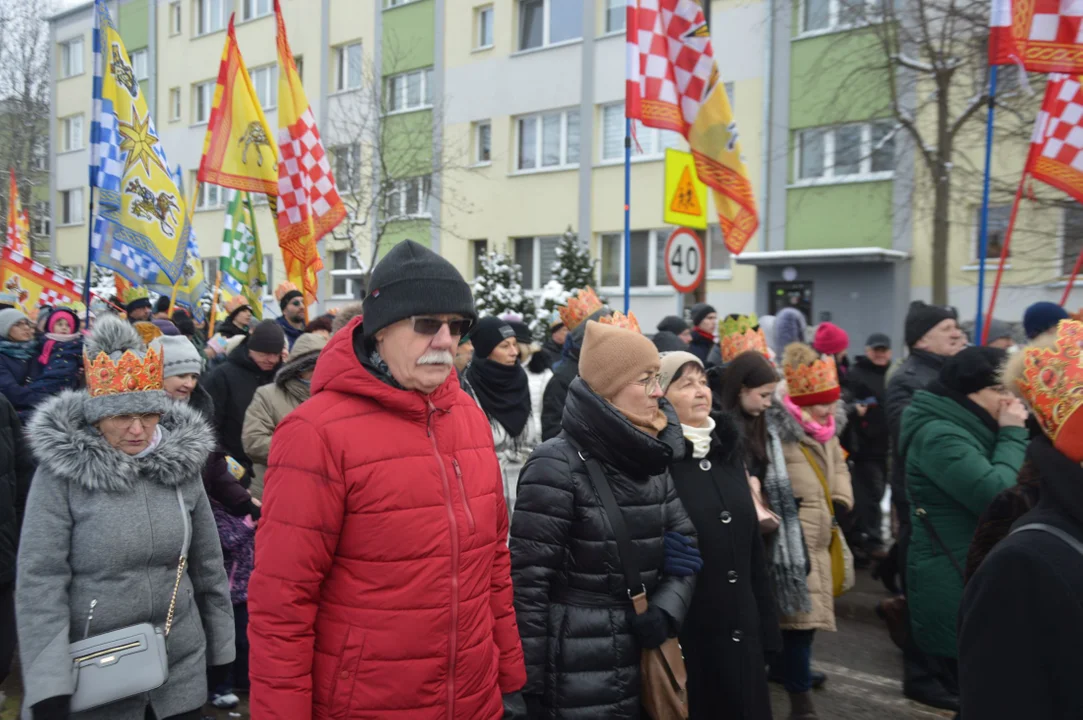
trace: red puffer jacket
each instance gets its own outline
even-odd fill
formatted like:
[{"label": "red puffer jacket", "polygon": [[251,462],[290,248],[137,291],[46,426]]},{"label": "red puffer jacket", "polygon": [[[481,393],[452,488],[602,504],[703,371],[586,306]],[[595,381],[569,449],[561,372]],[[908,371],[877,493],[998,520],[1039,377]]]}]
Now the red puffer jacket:
[{"label": "red puffer jacket", "polygon": [[508,517],[490,426],[476,404],[460,388],[455,373],[431,396],[391,388],[360,364],[351,340],[359,318],[336,335],[323,351],[312,382],[312,398],[288,415],[275,432],[266,477],[263,512],[256,539],[256,564],[249,584],[251,716],[260,720],[454,719],[487,720],[503,717],[502,693],[516,692],[525,684],[525,669],[514,610],[507,539]]}]

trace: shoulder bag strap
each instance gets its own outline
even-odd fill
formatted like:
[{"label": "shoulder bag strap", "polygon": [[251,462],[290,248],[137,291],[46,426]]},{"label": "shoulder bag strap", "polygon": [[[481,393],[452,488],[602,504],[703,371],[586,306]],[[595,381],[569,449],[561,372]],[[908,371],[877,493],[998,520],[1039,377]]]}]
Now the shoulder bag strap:
[{"label": "shoulder bag strap", "polygon": [[192,531],[190,517],[179,484],[175,489],[182,516],[184,529],[184,538],[174,586],[172,593],[164,630],[165,638],[170,634],[175,612],[176,601],[180,583],[187,564],[187,556],[190,546]]},{"label": "shoulder bag strap", "polygon": [[1009,534],[1013,534],[1026,531],[1039,531],[1048,533],[1057,537],[1074,549],[1078,554],[1083,555],[1083,544],[1073,536],[1057,527],[1041,523],[1031,523],[1015,529]]},{"label": "shoulder bag strap", "polygon": [[834,525],[835,515],[831,493],[824,472],[816,461],[808,447],[802,443],[798,442],[800,448],[813,470],[822,486],[825,496],[830,515]]},{"label": "shoulder bag strap", "polygon": [[923,525],[933,540],[944,554],[946,555],[961,579],[965,580],[965,573],[961,565],[939,535],[927,513],[924,508],[918,507],[914,509],[914,514],[921,520]]}]

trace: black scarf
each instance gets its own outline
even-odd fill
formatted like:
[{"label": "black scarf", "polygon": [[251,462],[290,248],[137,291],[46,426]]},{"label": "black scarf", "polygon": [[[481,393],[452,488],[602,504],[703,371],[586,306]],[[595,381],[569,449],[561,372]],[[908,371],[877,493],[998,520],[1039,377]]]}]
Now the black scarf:
[{"label": "black scarf", "polygon": [[485,358],[475,358],[466,370],[467,379],[473,389],[479,403],[488,417],[500,423],[507,432],[510,438],[518,438],[523,431],[531,413],[531,400],[527,374],[520,364],[504,365]]}]

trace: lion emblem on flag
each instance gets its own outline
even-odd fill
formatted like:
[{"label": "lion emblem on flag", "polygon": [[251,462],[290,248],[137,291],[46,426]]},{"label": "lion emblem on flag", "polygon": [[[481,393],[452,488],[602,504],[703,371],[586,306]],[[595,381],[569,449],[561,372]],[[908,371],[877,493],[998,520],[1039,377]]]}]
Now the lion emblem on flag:
[{"label": "lion emblem on flag", "polygon": [[[254,146],[257,159],[257,166],[262,167],[263,161],[261,146],[267,146],[274,157],[274,151],[268,138],[261,122],[257,121],[253,121],[247,127],[244,133],[239,140],[238,145],[243,145],[241,160],[243,164],[247,164],[247,158],[250,147]],[[273,167],[277,168],[277,161]]]},{"label": "lion emblem on flag", "polygon": [[147,221],[158,222],[163,233],[168,237],[174,237],[176,218],[174,211],[179,209],[174,196],[165,192],[161,192],[156,195],[136,178],[131,181],[125,189],[125,193],[132,193],[137,196],[132,202],[130,210],[133,215]]},{"label": "lion emblem on flag", "polygon": [[123,59],[119,45],[115,43],[112,46],[112,59],[111,66],[114,77],[118,84],[126,88],[133,99],[139,96],[139,86],[134,74],[132,67],[126,64]]}]

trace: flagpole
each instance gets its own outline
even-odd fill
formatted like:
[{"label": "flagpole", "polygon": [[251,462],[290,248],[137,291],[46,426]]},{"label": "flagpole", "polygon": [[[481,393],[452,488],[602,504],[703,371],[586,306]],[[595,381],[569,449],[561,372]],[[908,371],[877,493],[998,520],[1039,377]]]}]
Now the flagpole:
[{"label": "flagpole", "polygon": [[[990,301],[989,309],[984,321],[984,325],[980,327],[976,325],[975,330],[981,332],[978,344],[982,345],[986,343],[1004,269],[1009,250],[1010,242],[1020,206],[1026,179],[1028,174],[1026,169],[1024,169],[1018,186],[1001,249],[997,273]],[[984,258],[984,246],[983,248],[983,260]],[[984,273],[984,268],[980,271]]]},{"label": "flagpole", "polygon": [[623,300],[624,312],[627,316],[630,309],[630,279],[631,257],[630,234],[630,175],[631,143],[631,119],[626,116],[624,147],[625,151],[624,166],[624,246],[623,254],[624,258],[624,267]]},{"label": "flagpole", "polygon": [[[985,163],[979,238],[979,249],[978,256],[979,262],[975,335],[980,332],[984,335],[983,315],[986,259],[988,235],[988,220],[990,196],[992,147],[993,143],[994,131],[995,99],[997,86],[998,66],[993,64],[990,69],[989,94],[986,132]],[[995,290],[991,306],[995,303]]]},{"label": "flagpole", "polygon": [[[88,216],[87,265],[84,288],[84,301],[86,310],[86,314],[84,320],[84,328],[89,327],[90,317],[91,293],[92,261],[92,253],[94,213],[94,201],[93,201],[95,186],[91,183],[88,194],[90,198],[88,205]],[[55,258],[51,259],[55,264]]]}]

